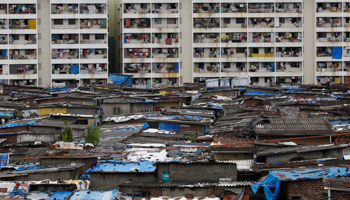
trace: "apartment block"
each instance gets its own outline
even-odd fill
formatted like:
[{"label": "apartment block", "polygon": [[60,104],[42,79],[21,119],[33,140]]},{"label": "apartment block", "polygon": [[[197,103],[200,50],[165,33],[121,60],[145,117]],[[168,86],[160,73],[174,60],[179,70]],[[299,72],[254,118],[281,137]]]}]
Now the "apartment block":
[{"label": "apartment block", "polygon": [[96,83],[107,83],[108,73],[108,0],[35,0],[0,0],[0,51],[1,83],[50,87],[62,87],[72,85],[72,86]]},{"label": "apartment block", "polygon": [[36,85],[38,81],[38,60],[37,56],[38,52],[37,37],[38,33],[36,25],[37,25],[37,0],[31,0],[22,1],[16,0],[12,0],[10,1],[0,1],[0,83],[11,84]]},{"label": "apartment block", "polygon": [[327,1],[315,0],[315,23],[313,27],[315,29],[316,47],[315,69],[316,69],[314,80],[316,84],[342,83],[346,84],[350,84],[350,1]]}]

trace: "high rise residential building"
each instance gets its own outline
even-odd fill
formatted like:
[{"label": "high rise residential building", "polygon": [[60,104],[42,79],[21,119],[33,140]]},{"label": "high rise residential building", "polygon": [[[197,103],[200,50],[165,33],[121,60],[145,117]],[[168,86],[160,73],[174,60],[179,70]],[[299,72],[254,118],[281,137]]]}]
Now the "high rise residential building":
[{"label": "high rise residential building", "polygon": [[267,85],[277,83],[304,83],[308,84],[349,83],[350,51],[350,33],[348,29],[350,18],[350,2],[343,0],[328,1],[314,0],[268,0],[264,1],[250,0],[128,0],[120,0],[121,36],[121,63],[124,74],[133,75],[135,87],[166,87],[170,85],[180,85],[185,82],[203,82],[207,79],[233,77],[250,77],[254,85]]},{"label": "high rise residential building", "polygon": [[37,86],[52,87],[60,87],[70,85],[80,85],[94,83],[106,83],[108,76],[108,0],[0,0],[0,62],[1,72],[0,79],[2,83]]}]

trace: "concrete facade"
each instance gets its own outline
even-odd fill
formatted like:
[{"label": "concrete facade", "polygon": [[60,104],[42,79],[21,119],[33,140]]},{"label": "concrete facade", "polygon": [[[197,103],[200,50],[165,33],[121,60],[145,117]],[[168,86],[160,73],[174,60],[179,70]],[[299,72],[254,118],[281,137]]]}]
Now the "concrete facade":
[{"label": "concrete facade", "polygon": [[[272,0],[261,2],[246,0],[162,0],[138,1],[120,0],[121,60],[121,65],[124,74],[133,75],[134,87],[166,87],[170,85],[181,85],[186,82],[203,82],[208,79],[227,78],[249,76],[254,85],[261,86],[282,83],[303,83],[307,84],[350,83],[350,43],[350,34],[348,30],[350,13],[349,3],[344,0],[329,1],[319,0]],[[166,57],[169,53],[159,55],[159,48],[174,48],[180,52],[176,59]],[[331,56],[333,46],[342,48],[342,58],[336,59]],[[133,52],[137,52],[142,49],[148,52],[148,56],[139,56]],[[172,19],[178,19],[179,23],[175,28],[165,22],[172,23]],[[175,39],[178,43],[165,43],[175,37],[170,32],[178,34]],[[170,63],[178,63],[179,69],[174,72]]]},{"label": "concrete facade", "polygon": [[108,73],[108,0],[85,0],[87,1],[71,0],[1,0],[0,19],[1,19],[0,40],[0,83],[5,83],[13,85],[24,85],[50,87],[61,87],[71,85],[80,85],[94,83],[107,83]]}]

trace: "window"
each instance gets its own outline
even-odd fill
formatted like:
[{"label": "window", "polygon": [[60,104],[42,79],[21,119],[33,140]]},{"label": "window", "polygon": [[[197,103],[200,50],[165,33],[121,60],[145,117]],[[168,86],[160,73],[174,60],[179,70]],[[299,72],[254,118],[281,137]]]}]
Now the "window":
[{"label": "window", "polygon": [[141,4],[141,8],[143,9],[147,9],[147,4],[143,4],[145,3]]},{"label": "window", "polygon": [[95,40],[104,40],[104,34],[96,34],[95,36]]},{"label": "window", "polygon": [[285,18],[280,18],[280,23],[285,23]]},{"label": "window", "polygon": [[178,4],[173,3],[169,3],[171,4],[168,4],[169,9],[176,9],[177,5]]},{"label": "window", "polygon": [[322,32],[318,33],[319,38],[326,38],[327,36],[326,32]]},{"label": "window", "polygon": [[235,52],[240,53],[245,53],[246,49],[247,48],[237,48],[237,51]]},{"label": "window", "polygon": [[155,9],[160,9],[161,7],[161,3],[155,3]]},{"label": "window", "polygon": [[236,18],[236,24],[241,24],[245,22],[244,18]]},{"label": "window", "polygon": [[63,25],[63,19],[54,19],[54,25]]},{"label": "window", "polygon": [[224,23],[230,23],[230,18],[225,18],[223,19]]},{"label": "window", "polygon": [[19,35],[12,35],[12,40],[19,40]]},{"label": "window", "polygon": [[155,83],[162,83],[162,78],[156,78],[155,81]]},{"label": "window", "polygon": [[90,35],[88,34],[84,34],[82,36],[84,41],[85,40],[89,40],[90,39]]},{"label": "window", "polygon": [[167,24],[176,24],[176,18],[168,18],[167,20]]},{"label": "window", "polygon": [[75,25],[76,24],[76,20],[74,19],[69,19],[69,25]]},{"label": "window", "polygon": [[156,18],[155,20],[155,24],[162,24],[162,19],[160,18]]},{"label": "window", "polygon": [[162,39],[162,34],[160,33],[155,33],[155,37],[159,38],[157,39]]},{"label": "window", "polygon": [[120,107],[115,107],[114,110],[115,115],[116,114],[120,114],[121,112],[121,111]]}]

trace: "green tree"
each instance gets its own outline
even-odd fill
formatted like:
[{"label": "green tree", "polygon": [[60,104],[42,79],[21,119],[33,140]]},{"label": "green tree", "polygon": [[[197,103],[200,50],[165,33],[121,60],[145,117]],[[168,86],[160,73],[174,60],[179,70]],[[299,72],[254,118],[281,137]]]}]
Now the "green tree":
[{"label": "green tree", "polygon": [[73,140],[73,131],[71,127],[66,125],[68,124],[65,121],[65,127],[62,132],[61,137],[62,135],[62,141],[67,142],[72,142]]},{"label": "green tree", "polygon": [[97,126],[96,128],[90,125],[88,126],[87,127],[87,133],[85,137],[85,142],[87,143],[91,143],[95,145],[97,145],[99,142],[99,129]]}]

